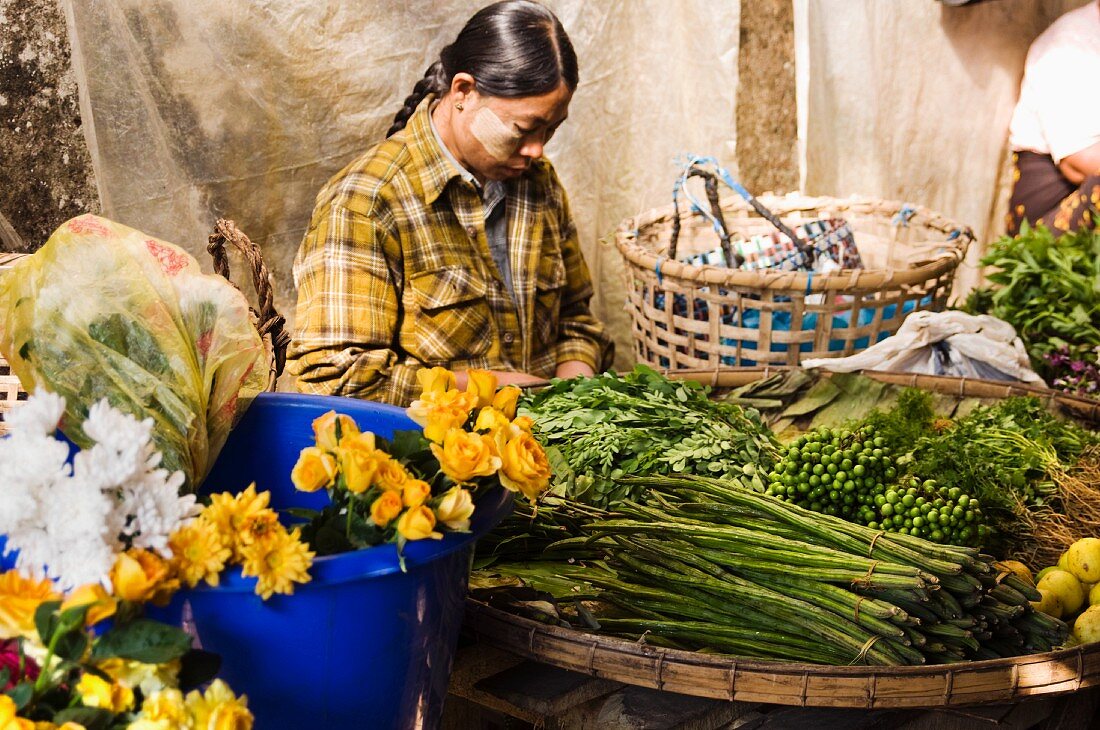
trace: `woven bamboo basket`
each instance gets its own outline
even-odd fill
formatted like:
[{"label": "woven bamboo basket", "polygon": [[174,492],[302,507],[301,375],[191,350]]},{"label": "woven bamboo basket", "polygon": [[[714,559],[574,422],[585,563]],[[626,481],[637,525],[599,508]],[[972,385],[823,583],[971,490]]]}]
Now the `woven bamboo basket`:
[{"label": "woven bamboo basket", "polygon": [[[207,249],[212,258],[215,271],[236,286],[230,277],[229,265],[226,247],[231,246],[237,249],[249,266],[252,281],[258,300],[259,310],[250,308],[253,321],[261,337],[269,365],[268,390],[274,390],[285,363],[285,353],[291,337],[284,329],[285,320],[273,306],[273,294],[269,274],[258,247],[232,221],[218,220],[209,239]],[[3,418],[16,402],[27,399],[26,392],[6,361],[0,355],[0,437],[8,431]],[[0,254],[0,272],[15,266],[26,254]]]},{"label": "woven bamboo basket", "polygon": [[[760,196],[760,201],[791,228],[812,220],[843,219],[851,226],[865,268],[819,273],[739,269],[682,263],[667,256],[675,220],[674,206],[659,208],[622,222],[615,234],[615,245],[625,261],[626,307],[632,319],[632,337],[637,360],[670,370],[728,366],[796,365],[804,358],[848,356],[896,332],[909,312],[945,308],[956,270],[974,236],[968,228],[924,208],[868,198],[843,198],[788,196]],[[740,198],[726,198],[720,204],[730,236],[745,238],[774,231],[772,224]],[[681,216],[677,256],[690,256],[715,249],[717,238],[711,224],[698,212],[689,217]]]},{"label": "woven bamboo basket", "polygon": [[[465,628],[477,640],[539,662],[613,681],[712,699],[803,706],[859,708],[929,708],[1014,702],[1033,696],[1062,694],[1100,685],[1100,643],[1034,655],[957,664],[896,667],[838,666],[771,662],[672,649],[550,625],[520,617],[471,598],[466,603]],[[915,387],[959,397],[1003,398],[1015,395],[1034,395],[1093,427],[1100,427],[1100,402],[1029,385],[974,379],[865,371],[861,374],[883,382]],[[787,368],[745,368],[697,371],[670,371],[665,374],[721,389],[739,387]]]}]

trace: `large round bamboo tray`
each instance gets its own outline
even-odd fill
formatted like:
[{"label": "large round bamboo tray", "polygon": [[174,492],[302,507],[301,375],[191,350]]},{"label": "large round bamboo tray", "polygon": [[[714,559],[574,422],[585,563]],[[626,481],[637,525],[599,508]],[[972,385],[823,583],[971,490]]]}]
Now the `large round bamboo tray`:
[{"label": "large round bamboo tray", "polygon": [[[541,623],[511,614],[471,598],[466,604],[465,627],[476,639],[535,661],[613,681],[712,699],[803,706],[861,708],[928,708],[1011,702],[1034,696],[1062,694],[1100,685],[1100,643],[1040,654],[960,664],[895,667],[840,666],[770,662],[716,654],[675,650]],[[885,382],[914,386],[959,397],[1002,398],[1014,395],[1035,395],[1089,424],[1100,425],[1100,402],[1028,385],[983,380],[865,371],[861,374]],[[745,369],[667,372],[671,377],[694,380],[716,388],[731,388],[753,382],[785,368]]]},{"label": "large round bamboo tray", "polygon": [[[615,244],[623,258],[626,295],[636,359],[656,367],[674,370],[721,366],[797,365],[804,358],[848,356],[897,331],[906,316],[913,311],[944,309],[957,268],[973,238],[970,229],[927,209],[879,199],[791,196],[761,196],[759,200],[791,228],[812,220],[843,219],[851,227],[865,268],[819,273],[771,270],[745,270],[689,264],[669,258],[668,251],[676,216],[672,205],[625,220],[615,232]],[[740,198],[727,198],[720,203],[728,230],[737,238],[773,232],[772,225]],[[677,256],[713,251],[719,239],[701,214],[682,216]]]}]

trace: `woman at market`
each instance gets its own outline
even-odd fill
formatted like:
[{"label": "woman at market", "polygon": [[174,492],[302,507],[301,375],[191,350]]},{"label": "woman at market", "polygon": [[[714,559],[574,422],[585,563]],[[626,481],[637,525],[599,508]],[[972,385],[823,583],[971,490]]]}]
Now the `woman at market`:
[{"label": "woman at market", "polygon": [[1063,15],[1036,39],[1028,53],[1020,95],[1011,123],[1010,144],[1014,154],[1014,184],[1007,223],[1009,234],[1017,234],[1024,219],[1033,224],[1041,223],[1058,234],[1093,225],[1093,209],[1100,207],[1100,96],[1091,89],[1089,81],[1100,77],[1100,2],[1094,1]]},{"label": "woman at market", "polygon": [[610,365],[613,346],[588,306],[593,290],[566,197],[555,171],[543,155],[545,145],[564,121],[578,81],[576,54],[558,18],[545,7],[527,0],[506,0],[477,12],[414,87],[384,140],[335,176],[319,193],[309,227],[293,266],[298,299],[291,369],[302,392],[362,397],[405,406],[419,394],[417,371],[441,365],[455,371],[461,388],[468,369],[492,369],[501,383],[525,384],[545,378],[595,374]]}]

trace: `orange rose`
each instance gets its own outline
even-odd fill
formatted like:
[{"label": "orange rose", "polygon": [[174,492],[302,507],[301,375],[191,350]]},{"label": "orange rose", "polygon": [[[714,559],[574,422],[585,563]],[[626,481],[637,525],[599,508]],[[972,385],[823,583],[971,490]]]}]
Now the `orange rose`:
[{"label": "orange rose", "polygon": [[522,393],[521,389],[514,385],[506,385],[497,392],[493,398],[492,402],[492,406],[503,413],[509,419],[515,419],[518,400]]},{"label": "orange rose", "polygon": [[468,482],[478,477],[493,475],[500,468],[501,460],[493,452],[488,438],[474,432],[468,432],[458,429],[452,429],[446,433],[442,446],[435,443],[431,444],[431,450],[439,462],[443,472],[458,482]]},{"label": "orange rose", "polygon": [[470,520],[475,508],[471,494],[468,490],[455,486],[443,494],[435,511],[437,520],[452,530],[457,531],[468,531],[470,526]]},{"label": "orange rose", "polygon": [[379,468],[387,456],[375,448],[375,438],[373,433],[365,432],[348,438],[343,441],[339,450],[340,466],[347,489],[352,493],[361,494],[371,487],[375,481]]},{"label": "orange rose", "polygon": [[407,540],[416,540],[428,538],[437,539],[442,538],[442,533],[434,532],[435,522],[435,516],[431,509],[424,505],[420,505],[406,511],[398,521],[397,532]]},{"label": "orange rose", "polygon": [[396,491],[400,492],[411,477],[402,464],[386,454],[380,460],[374,483],[382,489],[388,491]]},{"label": "orange rose", "polygon": [[402,494],[403,502],[406,507],[415,507],[424,503],[431,495],[431,487],[426,482],[414,479],[409,479],[404,485]]},{"label": "orange rose", "polygon": [[[352,418],[345,414],[337,414],[333,409],[313,421],[312,425],[317,447],[329,451],[335,450],[343,439],[359,433],[358,426]],[[339,429],[339,438],[336,434]]]},{"label": "orange rose", "polygon": [[477,396],[476,407],[484,408],[490,405],[493,401],[497,385],[497,376],[488,371],[475,369],[467,371],[467,392]]},{"label": "orange rose", "polygon": [[371,518],[374,523],[383,529],[402,512],[403,506],[401,497],[398,492],[388,491],[383,493],[371,504]]},{"label": "orange rose", "polygon": [[533,501],[545,490],[549,483],[551,472],[545,452],[532,434],[518,427],[514,427],[508,430],[499,431],[496,435],[496,443],[501,462],[501,468],[498,476],[503,486],[512,491],[519,491]]},{"label": "orange rose", "polygon": [[293,468],[291,474],[292,482],[299,491],[308,492],[315,492],[321,489],[331,487],[335,480],[337,468],[336,461],[332,455],[322,449],[315,447],[305,447],[300,453],[299,459]]},{"label": "orange rose", "polygon": [[168,562],[155,553],[147,550],[134,549],[118,555],[109,575],[115,596],[122,600],[133,602],[146,602],[151,600],[162,586],[170,577],[170,567]]},{"label": "orange rose", "polygon": [[101,584],[87,584],[76,589],[65,599],[60,608],[61,612],[77,607],[92,604],[86,615],[85,624],[91,626],[114,615],[117,609],[117,600],[108,594]]}]

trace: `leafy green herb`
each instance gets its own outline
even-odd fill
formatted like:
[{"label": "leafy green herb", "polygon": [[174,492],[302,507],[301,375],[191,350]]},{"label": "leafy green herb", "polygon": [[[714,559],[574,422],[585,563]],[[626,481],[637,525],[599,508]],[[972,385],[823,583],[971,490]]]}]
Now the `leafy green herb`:
[{"label": "leafy green herb", "polygon": [[633,496],[633,487],[614,481],[624,476],[682,473],[740,477],[762,492],[766,485],[756,471],[770,469],[777,457],[777,444],[756,411],[732,403],[709,400],[709,390],[695,382],[672,380],[641,364],[624,377],[609,372],[592,378],[555,381],[550,387],[531,396],[523,405],[524,412],[535,418],[536,432],[547,447],[558,450],[569,470],[556,469],[558,493],[593,504],[608,505]]}]

